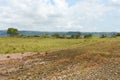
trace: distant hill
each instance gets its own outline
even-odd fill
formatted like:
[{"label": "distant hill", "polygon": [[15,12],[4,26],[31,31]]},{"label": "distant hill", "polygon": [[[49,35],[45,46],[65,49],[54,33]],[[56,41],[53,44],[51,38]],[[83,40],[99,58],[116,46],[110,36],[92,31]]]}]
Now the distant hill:
[{"label": "distant hill", "polygon": [[[79,33],[77,32],[48,32],[34,31],[19,31],[20,34],[31,35],[37,35],[48,34],[52,34],[56,33],[61,34],[65,34],[69,35]],[[111,35],[115,33],[118,33],[116,32],[79,32],[82,34],[80,35],[91,34],[95,36],[99,36],[103,34],[106,34],[110,36]],[[7,36],[7,31],[3,30],[0,30],[0,36]]]}]

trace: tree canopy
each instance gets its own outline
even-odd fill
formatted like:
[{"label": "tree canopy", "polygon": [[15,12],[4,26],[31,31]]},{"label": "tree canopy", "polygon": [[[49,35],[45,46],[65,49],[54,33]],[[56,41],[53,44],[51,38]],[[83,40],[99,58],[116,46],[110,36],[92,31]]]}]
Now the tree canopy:
[{"label": "tree canopy", "polygon": [[11,36],[15,36],[19,35],[18,29],[14,28],[8,28],[7,33],[7,34]]}]

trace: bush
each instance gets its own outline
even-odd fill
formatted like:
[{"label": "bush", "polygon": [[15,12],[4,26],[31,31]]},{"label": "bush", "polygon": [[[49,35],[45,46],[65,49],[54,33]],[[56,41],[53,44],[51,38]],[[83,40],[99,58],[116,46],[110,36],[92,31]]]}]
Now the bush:
[{"label": "bush", "polygon": [[116,37],[116,34],[112,34],[111,37],[114,38]]},{"label": "bush", "polygon": [[62,36],[64,39],[68,37],[66,36],[68,35],[64,34]]},{"label": "bush", "polygon": [[99,37],[102,38],[106,38],[107,36],[107,34],[103,34]]},{"label": "bush", "polygon": [[78,34],[73,34],[72,33],[71,38],[75,39],[79,39],[81,37],[81,33],[76,33]]},{"label": "bush", "polygon": [[115,33],[110,36],[114,38],[116,37],[119,37],[120,35],[120,33]]},{"label": "bush", "polygon": [[34,35],[31,37],[41,37],[38,35]]},{"label": "bush", "polygon": [[49,38],[51,36],[48,34],[44,34],[40,36],[43,38]]},{"label": "bush", "polygon": [[117,33],[116,36],[120,36],[120,33]]},{"label": "bush", "polygon": [[56,33],[52,35],[52,37],[57,38],[59,38],[61,36],[57,33]]},{"label": "bush", "polygon": [[84,38],[91,38],[92,36],[92,34],[88,34],[84,35]]}]

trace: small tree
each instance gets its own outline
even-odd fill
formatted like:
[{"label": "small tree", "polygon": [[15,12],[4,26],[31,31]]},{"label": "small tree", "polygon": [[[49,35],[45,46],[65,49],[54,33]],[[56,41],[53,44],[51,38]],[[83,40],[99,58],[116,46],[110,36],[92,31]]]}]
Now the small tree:
[{"label": "small tree", "polygon": [[76,34],[76,39],[80,38],[81,37],[81,33],[80,32]]},{"label": "small tree", "polygon": [[7,33],[8,34],[11,36],[18,36],[19,34],[18,30],[15,28],[8,28]]},{"label": "small tree", "polygon": [[56,33],[52,35],[52,37],[57,38],[59,38],[61,36],[57,33]]},{"label": "small tree", "polygon": [[75,39],[79,39],[81,35],[80,31],[79,33],[75,34],[73,34],[72,33],[71,38]]},{"label": "small tree", "polygon": [[49,34],[44,34],[40,36],[43,38],[49,38],[50,37]]},{"label": "small tree", "polygon": [[75,39],[75,35],[73,33],[71,36],[72,39]]},{"label": "small tree", "polygon": [[107,36],[107,34],[103,34],[99,37],[102,38],[106,38]]},{"label": "small tree", "polygon": [[117,33],[116,36],[120,36],[120,33]]},{"label": "small tree", "polygon": [[66,34],[62,34],[62,38],[65,38],[63,39],[67,38],[67,35]]},{"label": "small tree", "polygon": [[114,33],[114,35],[113,33],[111,37],[119,37],[120,35],[120,33]]},{"label": "small tree", "polygon": [[91,38],[92,36],[92,34],[88,34],[84,35],[84,38]]}]

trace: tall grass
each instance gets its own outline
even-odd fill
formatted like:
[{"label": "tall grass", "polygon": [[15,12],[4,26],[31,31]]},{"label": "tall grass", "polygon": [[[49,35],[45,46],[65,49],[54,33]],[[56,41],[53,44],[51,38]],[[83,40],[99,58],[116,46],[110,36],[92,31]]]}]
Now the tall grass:
[{"label": "tall grass", "polygon": [[[31,38],[32,37],[28,38],[24,38],[10,37],[0,37],[0,54],[10,53],[25,52],[37,52],[46,51],[58,49],[64,48],[68,48],[73,45],[81,44],[82,46],[85,45],[90,44],[96,42],[103,41],[101,42],[112,41],[120,41],[120,40],[119,36],[118,38],[106,38],[102,39],[97,37],[94,37],[90,39],[60,39],[44,38],[33,38],[35,37]],[[108,44],[109,46],[109,43]]]},{"label": "tall grass", "polygon": [[8,37],[1,37],[0,40],[0,53],[10,53],[23,52],[27,52],[31,51],[34,52],[45,51],[52,50],[60,48],[65,48],[75,44],[79,44],[80,42],[80,40],[76,39],[48,39],[34,38],[22,38]]}]

